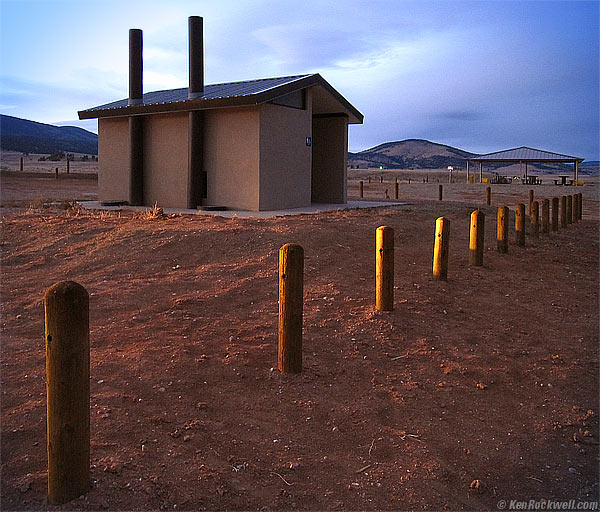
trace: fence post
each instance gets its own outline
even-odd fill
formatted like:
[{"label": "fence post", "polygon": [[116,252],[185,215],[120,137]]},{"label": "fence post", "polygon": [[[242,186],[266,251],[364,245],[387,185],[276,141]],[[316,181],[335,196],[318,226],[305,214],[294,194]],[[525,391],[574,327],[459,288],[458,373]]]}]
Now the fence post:
[{"label": "fence post", "polygon": [[442,201],[443,197],[443,186],[441,183],[438,187],[438,200],[441,201]]},{"label": "fence post", "polygon": [[483,212],[476,210],[471,215],[470,229],[469,258],[469,266],[483,266],[484,237],[484,228],[485,216]]},{"label": "fence post", "polygon": [[47,407],[48,498],[50,502],[56,504],[66,503],[88,492],[90,485],[90,364],[89,341],[89,296],[84,287],[72,281],[62,281],[47,289],[44,299],[45,309],[45,338]]},{"label": "fence post", "polygon": [[555,198],[552,198],[552,231],[557,231],[559,227],[559,200],[557,197],[553,197]]},{"label": "fence post", "polygon": [[398,200],[399,198],[399,184],[396,180],[395,185],[395,199]]},{"label": "fence post", "polygon": [[487,187],[486,188],[486,205],[491,205],[491,187],[489,186]]},{"label": "fence post", "polygon": [[571,224],[572,222],[573,202],[573,196],[568,194],[567,199],[567,205],[566,220],[567,224]]},{"label": "fence post", "polygon": [[563,195],[560,200],[560,227],[562,228],[566,228],[567,226],[567,197]]},{"label": "fence post", "polygon": [[70,161],[69,157],[67,157],[66,166],[66,174],[70,174]]},{"label": "fence post", "polygon": [[542,204],[541,227],[542,232],[545,233],[549,233],[549,200],[547,199],[543,199]]},{"label": "fence post", "polygon": [[23,172],[24,168],[24,158],[22,157],[20,157],[20,171]]},{"label": "fence post", "polygon": [[59,177],[59,170],[57,166],[55,169],[55,179],[58,179]]},{"label": "fence post", "polygon": [[449,246],[449,239],[450,221],[444,217],[439,217],[436,221],[433,260],[433,278],[437,280],[447,281]]},{"label": "fence post", "polygon": [[498,252],[503,253],[508,253],[508,232],[509,214],[509,210],[507,206],[502,206],[498,208],[497,217],[497,248]]},{"label": "fence post", "polygon": [[533,237],[539,237],[539,201],[533,201],[532,206],[530,217],[530,232]]},{"label": "fence post", "polygon": [[529,197],[529,208],[528,213],[529,211],[529,216],[531,216],[533,202],[534,200],[534,192],[531,188],[528,193]]},{"label": "fence post", "polygon": [[380,311],[392,311],[394,304],[394,235],[392,227],[382,226],[377,228],[376,233],[376,309]]},{"label": "fence post", "polygon": [[525,246],[525,204],[517,204],[515,212],[515,227],[516,241],[516,245],[521,247]]},{"label": "fence post", "polygon": [[578,222],[578,209],[579,211],[578,204],[579,194],[574,194],[573,196],[572,221],[574,223]]},{"label": "fence post", "polygon": [[582,193],[579,193],[579,199],[578,203],[579,213],[579,219],[582,220],[582,212],[583,212],[582,208],[582,204],[583,198]]},{"label": "fence post", "polygon": [[303,286],[304,249],[299,245],[292,244],[285,244],[279,250],[279,307],[278,330],[278,369],[284,373],[300,373],[302,369],[302,342]]},{"label": "fence post", "polygon": [[364,197],[364,185],[363,181],[360,181],[359,184],[359,197],[362,198]]}]

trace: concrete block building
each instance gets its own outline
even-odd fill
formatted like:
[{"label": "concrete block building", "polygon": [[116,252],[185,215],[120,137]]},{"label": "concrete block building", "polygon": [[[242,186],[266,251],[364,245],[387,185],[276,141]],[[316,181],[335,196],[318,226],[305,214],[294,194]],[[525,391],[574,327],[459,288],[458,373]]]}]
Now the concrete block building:
[{"label": "concrete block building", "polygon": [[142,32],[136,29],[130,30],[130,59],[129,98],[80,111],[80,119],[98,118],[99,142],[99,199],[104,202],[126,202],[132,205],[154,205],[179,208],[224,208],[256,211],[304,207],[314,203],[343,203],[347,202],[346,179],[348,136],[348,124],[361,124],[363,115],[318,74],[301,75],[208,85],[204,85],[202,17],[189,17],[189,88],[142,93]]}]

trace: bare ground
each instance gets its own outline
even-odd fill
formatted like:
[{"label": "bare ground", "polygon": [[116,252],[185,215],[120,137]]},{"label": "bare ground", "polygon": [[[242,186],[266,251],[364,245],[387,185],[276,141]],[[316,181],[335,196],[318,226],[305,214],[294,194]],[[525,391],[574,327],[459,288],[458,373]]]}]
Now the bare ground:
[{"label": "bare ground", "polygon": [[[598,204],[595,186],[578,188],[586,194],[584,220],[499,255],[495,250],[495,207],[483,207],[487,223],[485,265],[481,268],[467,268],[469,214],[484,199],[482,186],[456,188],[450,201],[436,202],[437,184],[404,190],[409,206],[263,219],[178,216],[147,220],[128,212],[83,211],[77,208],[3,208],[2,213],[2,307],[1,398],[2,510],[146,510],[150,509],[319,510],[496,510],[499,500],[544,498],[598,500]],[[93,485],[88,494],[60,508],[46,503],[45,392],[43,293],[54,282],[66,279],[78,280],[91,294],[91,457]],[[276,369],[277,333],[277,264],[279,247],[290,241],[305,247],[304,370],[300,375],[282,375]],[[385,224],[395,228],[395,311],[386,314],[374,311],[373,255],[375,227]],[[451,220],[450,269],[448,283],[433,282],[430,269],[435,219],[442,214]],[[2,177],[2,202],[33,200],[29,179],[13,185],[11,196]],[[494,188],[493,197],[509,205],[527,201],[526,188]],[[89,180],[87,191],[69,189],[70,180],[61,181],[61,199],[76,198],[96,190]],[[536,196],[576,192],[571,188],[537,187]]]}]

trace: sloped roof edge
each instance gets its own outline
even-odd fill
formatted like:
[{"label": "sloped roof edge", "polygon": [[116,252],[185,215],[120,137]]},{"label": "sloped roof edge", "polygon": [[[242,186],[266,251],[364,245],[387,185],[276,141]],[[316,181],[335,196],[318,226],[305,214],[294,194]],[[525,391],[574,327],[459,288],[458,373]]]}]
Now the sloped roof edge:
[{"label": "sloped roof edge", "polygon": [[486,154],[475,156],[467,159],[470,161],[503,162],[549,162],[553,163],[566,162],[582,162],[584,158],[556,153],[523,146],[523,147],[514,148]]},{"label": "sloped roof edge", "polygon": [[188,88],[184,88],[150,92],[143,94],[143,104],[130,106],[127,99],[120,100],[77,112],[80,119],[87,119],[138,115],[246,106],[262,104],[284,95],[316,85],[322,86],[329,94],[335,98],[348,115],[350,124],[359,124],[363,122],[364,116],[324,79],[318,74],[300,75],[207,85],[202,96],[194,99],[187,99]]}]

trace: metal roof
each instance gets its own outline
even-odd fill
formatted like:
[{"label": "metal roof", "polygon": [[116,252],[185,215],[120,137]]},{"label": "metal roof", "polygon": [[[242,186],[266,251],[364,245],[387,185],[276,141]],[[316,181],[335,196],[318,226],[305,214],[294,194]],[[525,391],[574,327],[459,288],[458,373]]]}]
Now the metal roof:
[{"label": "metal roof", "polygon": [[340,104],[340,113],[346,112],[350,118],[349,123],[362,123],[364,116],[356,109],[339,93],[318,74],[308,74],[215,84],[205,85],[203,93],[195,99],[188,99],[188,88],[182,88],[149,92],[144,94],[140,105],[128,106],[128,99],[123,99],[77,112],[81,119],[135,115],[164,112],[196,110],[225,107],[261,104],[283,95],[315,85],[322,85]]},{"label": "metal roof", "polygon": [[473,161],[500,162],[556,162],[580,162],[584,160],[583,158],[567,155],[526,147],[517,148],[481,155],[467,159]]}]

